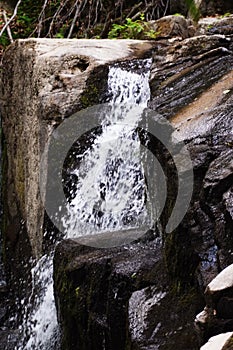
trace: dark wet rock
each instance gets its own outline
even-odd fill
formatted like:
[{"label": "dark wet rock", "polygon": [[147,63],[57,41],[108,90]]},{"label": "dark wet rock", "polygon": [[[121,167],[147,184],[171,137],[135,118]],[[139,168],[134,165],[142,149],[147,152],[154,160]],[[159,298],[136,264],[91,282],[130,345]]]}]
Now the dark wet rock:
[{"label": "dark wet rock", "polygon": [[7,291],[7,285],[5,280],[0,280],[0,295],[5,294]]},{"label": "dark wet rock", "polygon": [[[180,271],[182,279],[182,267],[188,255],[193,264],[189,264],[190,274],[195,280],[194,271],[197,275],[201,288],[205,287],[220,270],[231,263],[233,259],[231,252],[233,246],[232,233],[231,201],[232,171],[232,111],[232,78],[231,74],[232,56],[229,51],[231,40],[225,37],[216,35],[211,37],[201,36],[170,44],[164,44],[159,52],[155,53],[151,79],[152,95],[151,108],[169,118],[176,130],[175,134],[178,139],[183,140],[187,143],[194,168],[194,183],[193,200],[186,216],[178,229],[167,240],[167,256],[171,257],[172,274],[177,277]],[[181,247],[177,251],[177,261],[172,253],[172,246]],[[159,59],[165,54],[165,60]],[[220,80],[219,87],[216,81]]]},{"label": "dark wet rock", "polygon": [[18,341],[18,331],[6,329],[2,330],[0,330],[0,340],[1,338],[0,345],[0,350],[12,350],[16,349]]},{"label": "dark wet rock", "polygon": [[204,35],[183,40],[160,42],[156,50],[153,55],[153,62],[151,76],[151,84],[152,100],[150,104],[151,108],[164,116],[169,117],[173,116],[176,111],[192,102],[194,99],[214,83],[220,79],[222,75],[230,70],[233,61],[230,49],[229,51],[231,41],[226,37],[220,35],[206,36]]},{"label": "dark wet rock", "polygon": [[227,297],[224,297],[220,298],[217,304],[216,309],[216,316],[217,318],[226,319],[233,319],[233,298]]},{"label": "dark wet rock", "polygon": [[[161,254],[161,246],[154,240],[122,247],[109,249],[99,249],[82,246],[72,240],[68,240],[59,244],[56,250],[54,262],[55,269],[54,273],[57,308],[63,336],[62,348],[67,350],[78,347],[80,349],[125,349],[131,346],[136,349],[153,348],[168,349],[178,342],[184,348],[197,349],[197,338],[193,329],[193,325],[189,320],[189,313],[193,315],[200,302],[195,291],[185,294],[179,298],[168,289],[168,278]],[[183,318],[179,317],[182,311]],[[185,314],[185,310],[190,311]]]}]

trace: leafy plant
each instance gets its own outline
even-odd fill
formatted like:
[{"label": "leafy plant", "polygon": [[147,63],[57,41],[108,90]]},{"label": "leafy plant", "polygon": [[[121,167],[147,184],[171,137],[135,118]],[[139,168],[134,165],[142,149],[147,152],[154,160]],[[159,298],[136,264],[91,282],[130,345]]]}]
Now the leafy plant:
[{"label": "leafy plant", "polygon": [[160,33],[161,32],[157,32],[152,29],[148,30],[150,31],[145,32],[145,36],[149,39],[153,39],[155,40],[158,36]]},{"label": "leafy plant", "polygon": [[153,30],[148,28],[148,24],[145,20],[145,18],[143,14],[141,14],[140,19],[134,21],[130,18],[126,18],[126,23],[124,24],[113,24],[111,29],[108,34],[108,38],[112,39],[116,38],[129,39],[140,39],[143,37],[147,37],[150,39],[154,39],[157,37],[158,33]]},{"label": "leafy plant", "polygon": [[112,39],[115,38],[120,38],[127,39],[125,38],[137,39],[140,35],[142,32],[144,28],[141,20],[139,20],[133,21],[132,19],[128,18],[126,18],[126,23],[122,25],[120,24],[114,24],[113,23],[112,28],[108,34],[108,38]]}]

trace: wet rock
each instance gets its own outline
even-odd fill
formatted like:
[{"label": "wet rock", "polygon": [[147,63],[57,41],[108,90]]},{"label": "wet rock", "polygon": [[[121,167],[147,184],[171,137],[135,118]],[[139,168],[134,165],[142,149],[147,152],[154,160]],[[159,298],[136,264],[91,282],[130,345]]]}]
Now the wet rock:
[{"label": "wet rock", "polygon": [[0,345],[0,350],[5,350],[5,349],[9,350],[13,350],[16,349],[18,341],[18,331],[10,330],[11,329],[6,329],[4,330],[0,330],[0,336],[1,340]]},{"label": "wet rock", "polygon": [[217,304],[216,309],[216,317],[223,319],[233,319],[233,298],[225,297],[221,297],[223,298],[220,298]]},{"label": "wet rock", "polygon": [[151,76],[151,86],[152,100],[150,104],[151,108],[166,117],[172,117],[178,109],[190,104],[193,100],[231,69],[232,61],[231,51],[229,50],[231,41],[226,37],[219,35],[207,36],[203,35],[183,40],[160,42],[153,55],[153,60]]},{"label": "wet rock", "polygon": [[162,277],[157,272],[160,265],[160,254],[153,244],[148,250],[144,249],[141,252],[137,246],[104,250],[98,250],[93,248],[82,246],[73,241],[65,241],[57,247],[54,261],[55,269],[55,280],[56,300],[59,312],[59,316],[63,332],[62,349],[69,349],[77,347],[81,349],[95,348],[96,349],[102,349],[104,343],[107,348],[120,349],[124,349],[129,341],[129,330],[127,330],[128,301],[132,292],[137,288],[141,288],[146,285],[154,283]]},{"label": "wet rock", "polygon": [[147,341],[148,339],[155,338],[158,331],[162,324],[159,321],[156,326],[153,325],[153,332],[149,336],[149,327],[152,327],[151,317],[154,317],[155,313],[154,309],[158,308],[158,304],[160,304],[160,301],[165,297],[166,293],[158,289],[159,288],[154,286],[152,287],[148,287],[144,289],[136,291],[132,294],[129,300],[129,328],[131,336],[133,342],[138,342]]},{"label": "wet rock", "polygon": [[5,280],[0,280],[0,295],[5,294],[7,291],[7,285]]},{"label": "wet rock", "polygon": [[[192,325],[189,321],[189,316],[194,313],[199,303],[195,290],[178,298],[169,288],[168,278],[161,254],[161,246],[153,240],[140,242],[112,249],[99,249],[81,246],[73,240],[61,242],[57,247],[54,260],[55,292],[58,313],[63,336],[62,349],[67,350],[72,348],[87,349],[125,349],[131,346],[136,349],[167,349],[177,343],[186,348],[194,350],[197,346],[197,339]],[[189,310],[186,315],[184,310]],[[183,317],[179,316],[182,311]]]}]

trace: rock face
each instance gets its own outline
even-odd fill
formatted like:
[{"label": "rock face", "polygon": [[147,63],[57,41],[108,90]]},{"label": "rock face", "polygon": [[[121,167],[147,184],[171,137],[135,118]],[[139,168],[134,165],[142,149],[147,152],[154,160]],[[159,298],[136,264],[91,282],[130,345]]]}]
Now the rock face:
[{"label": "rock face", "polygon": [[[200,285],[204,288],[220,270],[232,263],[232,237],[230,233],[232,229],[231,201],[232,191],[232,149],[231,145],[232,133],[232,121],[231,117],[232,109],[232,43],[230,38],[219,35],[210,36],[198,36],[171,44],[166,44],[154,54],[154,64],[152,68],[151,87],[153,96],[150,107],[168,118],[176,129],[175,134],[178,139],[185,140],[189,148],[194,168],[194,185],[193,200],[186,217],[176,231],[166,239],[168,265],[171,269],[171,273],[177,278],[179,274],[181,279],[190,280],[198,278]],[[190,262],[185,266],[189,269],[186,273],[182,267],[184,261]],[[175,244],[177,250],[174,254],[173,248]]]},{"label": "rock face", "polygon": [[23,257],[19,250],[25,240],[33,256],[37,257],[41,254],[43,237],[44,213],[40,198],[39,183],[40,158],[47,140],[54,126],[59,124],[64,118],[81,109],[99,102],[104,95],[107,81],[108,64],[120,60],[125,60],[143,56],[153,47],[149,42],[125,40],[121,41],[101,40],[65,40],[33,39],[31,40],[19,40],[7,50],[4,57],[1,90],[2,108],[1,106],[5,147],[4,160],[4,234],[7,247],[11,250],[11,255]]},{"label": "rock face", "polygon": [[[204,304],[202,293],[218,272],[233,262],[233,253],[232,229],[233,225],[232,206],[233,153],[232,148],[232,110],[233,106],[232,59],[232,38],[220,35],[206,36],[205,35],[183,40],[160,40],[154,48],[151,81],[152,98],[150,104],[150,108],[168,118],[175,128],[174,137],[185,142],[189,149],[194,169],[194,188],[192,201],[184,220],[171,234],[163,234],[163,245],[155,247],[154,238],[119,249],[104,251],[84,249],[71,242],[62,242],[57,248],[55,259],[55,285],[57,306],[63,333],[63,350],[78,346],[82,349],[92,348],[92,344],[100,340],[95,349],[120,349],[169,349],[179,345],[179,349],[195,349],[210,337],[222,331],[228,331],[232,324],[228,322],[217,324],[213,332],[199,334],[199,338],[193,327],[193,310],[200,312]],[[176,184],[173,179],[170,186],[167,204],[161,218],[161,226],[164,231],[170,212]],[[148,254],[152,254],[150,271],[157,276],[158,268],[162,271],[162,284],[156,278],[148,279]],[[225,304],[232,301],[224,298],[217,306],[221,316],[226,315]],[[112,342],[114,332],[111,319],[112,314],[118,327],[118,336]],[[99,271],[99,266],[102,266],[98,281],[102,281],[102,287],[95,282],[95,271]],[[135,262],[136,255],[141,262],[140,269]],[[70,330],[76,321],[76,334]],[[124,294],[118,284],[123,281]],[[94,302],[100,298],[99,309]],[[205,319],[208,309],[201,316]],[[168,175],[171,164],[167,164]],[[164,151],[162,158],[167,157]]]},{"label": "rock face", "polygon": [[[119,248],[105,249],[99,249],[81,246],[77,242],[70,240],[64,241],[57,246],[54,260],[55,292],[58,314],[62,332],[62,344],[61,348],[65,350],[79,348],[80,350],[93,349],[99,350],[104,349],[169,349],[179,343],[182,349],[188,348],[193,350],[197,348],[197,338],[193,331],[193,325],[189,323],[189,313],[193,315],[200,302],[194,290],[191,294],[184,294],[180,300],[175,301],[174,296],[169,289],[169,281],[163,261],[160,241],[150,234],[142,241]],[[170,334],[168,338],[163,334]]]}]

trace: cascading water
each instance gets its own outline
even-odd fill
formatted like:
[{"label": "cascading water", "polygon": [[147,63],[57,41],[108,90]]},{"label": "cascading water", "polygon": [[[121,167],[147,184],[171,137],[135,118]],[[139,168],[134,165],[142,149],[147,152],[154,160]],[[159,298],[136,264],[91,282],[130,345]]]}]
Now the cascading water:
[{"label": "cascading water", "polygon": [[[135,109],[135,105],[146,107],[150,97],[149,76],[150,60],[139,60],[127,64],[125,68],[115,65],[109,68],[108,84],[111,107],[111,111],[106,117],[102,124],[102,134],[97,136],[91,148],[83,153],[79,168],[73,170],[72,174],[79,178],[73,189],[72,198],[68,215],[63,221],[67,231],[65,238],[76,237],[78,232],[85,232],[89,234],[109,230],[119,230],[125,228],[137,227],[148,219],[148,208],[146,204],[146,189],[140,151],[140,143],[134,131],[141,114]],[[53,291],[53,252],[42,257],[32,270],[33,289],[29,301],[21,300],[21,304],[24,308],[22,324],[20,328],[23,340],[14,350],[44,350],[59,349],[59,335]]]},{"label": "cascading water", "polygon": [[[142,154],[138,135],[134,132],[142,111],[134,106],[146,107],[150,96],[150,92],[148,80],[150,60],[145,60],[133,65],[126,70],[117,66],[110,68],[108,79],[109,92],[111,96],[110,108],[102,123],[102,134],[95,139],[94,144],[81,155],[82,159],[81,164],[72,173],[78,180],[72,194],[72,199],[68,209],[69,217],[64,218],[64,225],[69,238],[85,235],[95,234],[100,232],[133,228],[144,225],[150,218],[147,197],[144,172],[142,161]],[[74,154],[73,156],[81,157]]]}]

